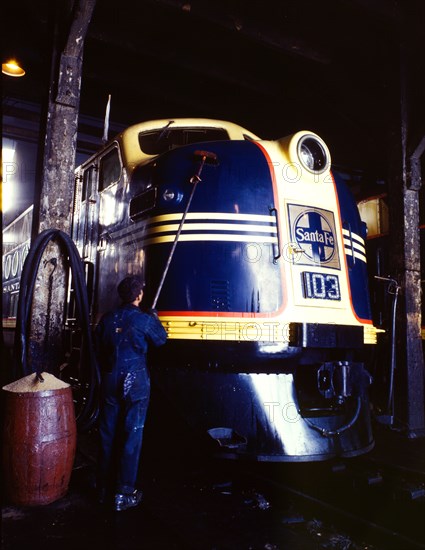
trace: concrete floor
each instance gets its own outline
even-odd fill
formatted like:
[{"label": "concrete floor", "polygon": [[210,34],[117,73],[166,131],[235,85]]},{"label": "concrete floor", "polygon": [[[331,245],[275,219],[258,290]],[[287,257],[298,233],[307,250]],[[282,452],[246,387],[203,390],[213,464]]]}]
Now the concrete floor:
[{"label": "concrete floor", "polygon": [[[118,513],[97,503],[94,487],[96,463],[96,431],[78,435],[78,448],[68,494],[59,500],[46,506],[25,507],[15,506],[3,498],[1,544],[2,550],[74,550],[97,549],[170,549],[223,550],[228,549],[307,550],[320,548],[313,541],[295,537],[283,527],[283,521],[268,512],[258,514],[258,503],[252,498],[227,488],[232,469],[237,468],[236,462],[226,462],[221,467],[181,444],[179,449],[171,445],[168,454],[158,451],[148,433],[143,453],[140,482],[144,492],[144,501],[136,508]],[[421,471],[425,471],[425,439],[409,440],[402,434],[378,426],[375,431],[377,444],[371,455],[380,460],[393,461]]]}]

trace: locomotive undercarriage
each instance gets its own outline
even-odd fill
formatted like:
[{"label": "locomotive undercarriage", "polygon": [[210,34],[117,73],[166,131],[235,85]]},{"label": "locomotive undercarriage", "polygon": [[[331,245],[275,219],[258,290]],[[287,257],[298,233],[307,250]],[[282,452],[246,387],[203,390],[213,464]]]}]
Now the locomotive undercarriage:
[{"label": "locomotive undercarriage", "polygon": [[230,343],[224,351],[221,343],[200,343],[197,360],[184,364],[184,342],[169,342],[167,356],[153,358],[152,381],[166,395],[175,397],[175,401],[166,403],[170,410],[179,412],[196,434],[209,437],[214,443],[217,454],[227,458],[248,458],[260,461],[300,461],[323,460],[338,456],[356,456],[373,448],[373,438],[370,423],[369,401],[367,395],[370,377],[362,362],[354,359],[356,353],[345,350],[331,350],[287,348],[287,353],[273,360],[252,361],[254,343]]}]

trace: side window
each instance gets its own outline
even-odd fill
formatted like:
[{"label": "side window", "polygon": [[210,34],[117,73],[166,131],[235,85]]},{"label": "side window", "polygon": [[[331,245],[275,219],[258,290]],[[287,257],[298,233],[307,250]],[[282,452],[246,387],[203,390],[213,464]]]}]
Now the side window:
[{"label": "side window", "polygon": [[121,175],[121,163],[119,155],[118,148],[114,148],[107,153],[100,159],[99,172],[99,191],[101,191],[113,183],[117,182]]}]

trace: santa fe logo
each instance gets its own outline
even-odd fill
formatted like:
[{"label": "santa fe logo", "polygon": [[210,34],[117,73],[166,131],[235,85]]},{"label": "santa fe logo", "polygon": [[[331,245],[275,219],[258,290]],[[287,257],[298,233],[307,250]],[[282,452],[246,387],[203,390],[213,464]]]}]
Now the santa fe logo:
[{"label": "santa fe logo", "polygon": [[291,239],[296,242],[298,248],[304,251],[297,263],[307,265],[318,265],[325,264],[329,267],[335,268],[339,268],[339,259],[338,259],[334,217],[332,212],[322,209],[307,209],[299,205],[293,205],[289,204],[288,209],[291,232]]}]

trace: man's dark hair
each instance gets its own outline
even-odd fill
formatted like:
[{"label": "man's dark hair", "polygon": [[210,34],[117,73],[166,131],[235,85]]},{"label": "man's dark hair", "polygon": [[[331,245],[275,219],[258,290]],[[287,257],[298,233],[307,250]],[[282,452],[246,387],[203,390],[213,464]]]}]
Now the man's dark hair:
[{"label": "man's dark hair", "polygon": [[129,303],[133,302],[144,288],[144,283],[142,279],[138,276],[128,276],[123,279],[118,285],[117,290],[119,295],[121,299],[124,303]]}]

